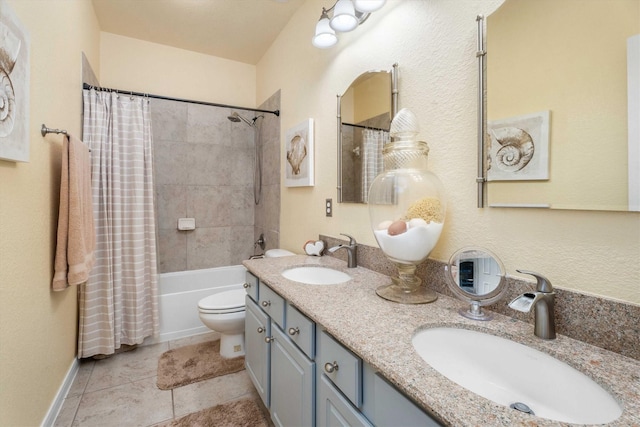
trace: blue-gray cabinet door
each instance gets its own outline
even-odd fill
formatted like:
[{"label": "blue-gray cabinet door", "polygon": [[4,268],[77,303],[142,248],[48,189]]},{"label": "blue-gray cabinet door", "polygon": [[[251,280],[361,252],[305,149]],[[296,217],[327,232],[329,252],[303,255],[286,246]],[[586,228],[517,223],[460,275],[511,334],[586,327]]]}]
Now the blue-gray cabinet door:
[{"label": "blue-gray cabinet door", "polygon": [[315,364],[306,357],[273,322],[271,328],[271,335],[273,339],[271,343],[271,417],[275,425],[279,427],[313,427],[315,417],[314,407],[315,389]]},{"label": "blue-gray cabinet door", "polygon": [[270,345],[265,341],[265,337],[270,336],[270,326],[269,317],[253,302],[249,296],[246,297],[245,340],[245,367],[258,393],[268,409],[270,402],[270,371],[269,367],[270,363],[270,353],[269,349]]},{"label": "blue-gray cabinet door", "polygon": [[349,401],[341,392],[337,390],[325,374],[319,374],[319,380],[317,406],[317,427],[372,427],[372,425]]}]

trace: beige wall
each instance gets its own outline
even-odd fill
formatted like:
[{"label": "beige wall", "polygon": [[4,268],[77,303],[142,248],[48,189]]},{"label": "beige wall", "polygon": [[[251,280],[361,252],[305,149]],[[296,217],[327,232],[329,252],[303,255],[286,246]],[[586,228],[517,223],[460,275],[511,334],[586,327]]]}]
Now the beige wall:
[{"label": "beige wall", "polygon": [[101,32],[100,53],[101,57],[100,82],[105,87],[143,92],[171,97],[249,107],[256,107],[256,67],[251,65],[121,36],[109,33]]},{"label": "beige wall", "polygon": [[58,135],[41,136],[38,129],[43,122],[50,127],[63,128],[78,136],[81,128],[81,51],[85,52],[94,67],[98,67],[99,31],[91,3],[84,0],[59,1],[11,0],[9,4],[30,34],[31,61],[30,108],[30,163],[0,162],[0,425],[37,425],[41,423],[74,359],[76,346],[76,290],[72,288],[56,294],[50,291],[56,227],[62,138]]},{"label": "beige wall", "polygon": [[258,65],[257,100],[263,99],[278,88],[282,88],[282,133],[305,118],[315,118],[316,184],[313,188],[282,188],[281,247],[299,252],[302,244],[320,233],[338,237],[339,232],[353,234],[362,243],[376,245],[369,226],[367,205],[334,204],[333,218],[324,217],[324,199],[336,197],[336,172],[335,95],[343,92],[359,73],[371,69],[389,69],[394,62],[399,62],[400,108],[411,108],[421,122],[420,137],[430,144],[430,169],[438,175],[446,187],[449,202],[444,234],[431,257],[445,262],[456,249],[469,245],[481,245],[493,251],[503,260],[509,274],[517,274],[514,269],[530,269],[546,275],[554,285],[632,302],[640,303],[640,216],[636,213],[527,210],[476,208],[476,92],[477,88],[476,35],[476,15],[492,13],[503,0],[465,0],[451,1],[391,0],[354,32],[340,35],[338,45],[328,50],[315,49],[309,42],[324,1],[309,0],[302,6]]}]

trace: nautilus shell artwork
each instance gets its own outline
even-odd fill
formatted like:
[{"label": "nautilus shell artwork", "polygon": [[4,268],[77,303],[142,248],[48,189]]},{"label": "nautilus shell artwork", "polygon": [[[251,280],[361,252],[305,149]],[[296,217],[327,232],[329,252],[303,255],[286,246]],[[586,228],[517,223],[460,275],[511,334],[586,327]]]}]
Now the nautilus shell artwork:
[{"label": "nautilus shell artwork", "polygon": [[530,134],[522,129],[515,127],[503,127],[490,130],[493,136],[501,146],[498,150],[495,156],[495,166],[500,169],[506,172],[516,172],[521,170],[527,166],[533,157],[535,149],[533,139]]},{"label": "nautilus shell artwork", "polygon": [[305,139],[299,135],[295,135],[290,142],[290,149],[288,150],[286,155],[288,163],[291,165],[292,169],[293,175],[299,175],[300,173],[301,164],[307,155],[307,149]]},{"label": "nautilus shell artwork", "polygon": [[0,24],[0,137],[8,136],[12,131],[14,126],[16,111],[16,103],[14,87],[10,77],[16,62],[21,45],[20,39],[4,24]]}]

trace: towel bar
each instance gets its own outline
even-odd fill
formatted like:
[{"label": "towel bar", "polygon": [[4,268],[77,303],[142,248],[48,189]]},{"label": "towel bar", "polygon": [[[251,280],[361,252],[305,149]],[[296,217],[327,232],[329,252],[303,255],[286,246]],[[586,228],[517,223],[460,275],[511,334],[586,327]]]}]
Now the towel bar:
[{"label": "towel bar", "polygon": [[42,124],[41,129],[41,134],[43,137],[50,133],[52,133],[68,135],[67,131],[65,130],[48,128],[45,124]]}]

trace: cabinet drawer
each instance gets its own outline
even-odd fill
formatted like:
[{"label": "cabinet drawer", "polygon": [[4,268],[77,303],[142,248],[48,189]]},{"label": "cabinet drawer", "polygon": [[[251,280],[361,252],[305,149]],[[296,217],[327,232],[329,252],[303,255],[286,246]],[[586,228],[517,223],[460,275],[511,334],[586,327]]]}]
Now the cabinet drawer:
[{"label": "cabinet drawer", "polygon": [[268,286],[261,282],[259,286],[259,303],[261,307],[281,329],[285,327],[285,300]]},{"label": "cabinet drawer", "polygon": [[319,382],[317,404],[317,427],[371,427],[372,425],[361,413],[357,411],[341,393],[335,389],[332,383],[327,378],[325,374],[321,374]]},{"label": "cabinet drawer", "polygon": [[322,330],[320,338],[320,358],[317,362],[319,368],[336,386],[356,407],[362,406],[362,360],[344,347],[331,336]]},{"label": "cabinet drawer", "polygon": [[285,331],[290,339],[311,359],[313,359],[315,355],[315,323],[298,311],[295,307],[288,303],[286,304],[286,327]]},{"label": "cabinet drawer", "polygon": [[248,271],[245,274],[245,279],[244,288],[246,292],[254,301],[258,301],[258,290],[259,292],[258,278]]}]

